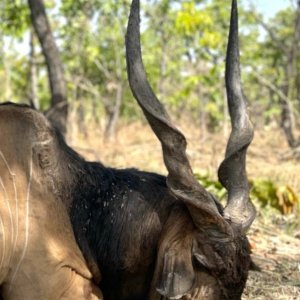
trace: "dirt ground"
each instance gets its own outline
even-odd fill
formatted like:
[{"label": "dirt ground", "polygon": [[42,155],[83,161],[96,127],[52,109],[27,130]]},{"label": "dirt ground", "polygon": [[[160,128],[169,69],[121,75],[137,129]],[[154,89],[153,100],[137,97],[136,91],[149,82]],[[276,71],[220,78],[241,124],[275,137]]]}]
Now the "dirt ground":
[{"label": "dirt ground", "polygon": [[285,300],[300,299],[300,239],[286,234],[277,226],[269,224],[265,224],[258,219],[250,231],[249,236],[253,251],[252,258],[255,263],[261,270],[259,271],[250,271],[246,288],[242,299],[254,299],[259,300],[272,299]]},{"label": "dirt ground", "polygon": [[[281,216],[278,212],[258,208],[258,216],[249,232],[249,237],[253,252],[252,256],[254,263],[262,270],[250,272],[243,299],[270,300],[285,300],[300,299],[300,215]],[[121,168],[131,167],[166,174],[166,170],[163,164],[160,145],[147,125],[139,123],[121,125],[116,136],[109,141],[104,141],[101,134],[101,130],[94,130],[87,135],[81,135],[73,128],[69,140],[72,146],[85,157],[91,160],[99,160],[106,165]],[[260,178],[271,179],[274,183],[288,185],[300,196],[300,161],[293,160],[282,133],[277,129],[264,130],[256,133],[255,138],[249,150],[247,169],[249,178]],[[181,129],[186,135],[188,142],[188,148],[187,152],[195,172],[206,173],[215,178],[218,166],[223,159],[226,141],[225,133],[213,134],[207,134],[201,137],[199,131],[195,126],[182,125]]]}]

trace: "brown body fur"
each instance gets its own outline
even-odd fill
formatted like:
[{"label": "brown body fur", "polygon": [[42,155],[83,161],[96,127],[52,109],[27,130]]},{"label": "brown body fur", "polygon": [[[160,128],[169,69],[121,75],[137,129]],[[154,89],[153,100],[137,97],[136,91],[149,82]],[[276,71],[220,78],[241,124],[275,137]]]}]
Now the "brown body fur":
[{"label": "brown body fur", "polygon": [[[1,215],[7,232],[14,232],[18,220],[19,234],[16,251],[12,251],[14,259],[8,259],[8,251],[4,251],[6,267],[0,268],[2,288],[5,299],[88,299],[93,295],[101,299],[100,293],[91,282],[91,274],[87,267],[88,264],[98,282],[100,278],[99,267],[104,275],[100,285],[106,300],[130,300],[161,299],[162,295],[169,299],[239,299],[246,281],[250,259],[247,239],[237,231],[236,239],[214,236],[214,228],[197,229],[190,214],[184,204],[171,195],[166,185],[166,179],[160,175],[132,170],[118,170],[107,168],[100,164],[87,162],[70,149],[42,115],[30,108],[7,104],[0,106],[0,140],[7,142],[0,145],[7,164],[15,175],[11,175],[3,159],[0,162],[1,177],[8,192],[11,207],[14,212],[15,195],[13,183],[16,178],[19,203],[19,218],[13,217],[13,226],[10,222],[9,214],[5,205],[5,191],[1,190]],[[87,262],[87,266],[75,241],[67,213],[70,215],[76,238]],[[24,233],[28,229],[28,245],[23,259],[18,267],[26,239]],[[29,226],[26,227],[26,202],[29,198]],[[14,240],[10,241],[6,234],[6,245],[12,249]],[[13,281],[12,279],[15,269],[19,269]],[[222,215],[222,207],[218,208]]]}]

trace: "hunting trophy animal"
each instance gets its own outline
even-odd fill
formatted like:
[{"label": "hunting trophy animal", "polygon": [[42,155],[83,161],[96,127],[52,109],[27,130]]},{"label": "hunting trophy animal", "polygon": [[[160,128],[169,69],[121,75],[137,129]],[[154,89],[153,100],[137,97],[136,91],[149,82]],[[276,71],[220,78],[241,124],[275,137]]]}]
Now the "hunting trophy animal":
[{"label": "hunting trophy animal", "polygon": [[[94,276],[99,278],[99,267],[102,275],[100,286],[105,300],[137,300],[180,299],[207,300],[240,299],[245,285],[250,263],[250,251],[246,233],[255,217],[255,210],[249,199],[249,190],[245,167],[246,151],[253,138],[253,130],[247,114],[246,101],[243,95],[240,79],[238,37],[238,20],[236,0],[232,0],[232,11],[226,63],[226,84],[232,128],[226,151],[226,156],[219,169],[219,179],[228,192],[228,201],[225,208],[195,180],[185,152],[186,141],[182,133],[175,128],[163,107],[157,99],[147,80],[141,57],[139,23],[139,0],[132,1],[126,39],[126,51],[129,82],[133,93],[153,130],[161,142],[165,164],[169,173],[167,177],[131,169],[120,170],[109,168],[98,162],[87,162],[68,146],[60,134],[53,129],[42,115],[27,108],[7,105],[6,109],[15,109],[20,115],[14,126],[20,126],[12,133],[27,145],[26,151],[19,147],[19,152],[12,157],[9,164],[14,165],[14,156],[17,162],[22,153],[24,179],[32,178],[32,187],[36,186],[36,193],[44,194],[44,189],[52,191],[53,197],[65,204],[71,221],[77,242]],[[29,132],[42,128],[42,134],[33,145],[30,135],[23,130],[22,120],[29,114],[39,115],[38,120],[26,117]],[[32,177],[28,157],[35,157],[36,162],[40,161],[41,169],[32,168]],[[29,145],[37,147],[31,154]],[[7,135],[11,139],[10,130]]]},{"label": "hunting trophy animal", "polygon": [[60,167],[60,160],[64,159],[63,154],[51,126],[44,116],[28,107],[6,103],[0,105],[0,231],[0,275],[1,293],[4,300],[73,300],[84,299],[89,300],[103,299],[98,288],[92,283],[92,275],[76,242],[63,197],[58,193],[62,192],[54,183],[54,176],[61,186],[72,178],[63,178],[64,174]]},{"label": "hunting trophy animal", "polygon": [[107,168],[100,164],[82,162],[82,170],[75,189],[72,196],[71,219],[76,236],[83,253],[87,253],[100,266],[103,277],[100,287],[106,300],[185,299],[204,300],[229,299],[240,299],[245,285],[250,263],[250,252],[246,232],[255,218],[255,210],[249,198],[249,188],[245,169],[247,148],[253,139],[253,129],[248,117],[246,103],[241,86],[239,60],[238,23],[237,1],[233,0],[226,63],[226,85],[232,128],[226,151],[226,156],[219,168],[219,179],[228,192],[228,200],[225,208],[209,193],[195,179],[185,152],[186,140],[182,133],[175,128],[165,110],[156,97],[147,80],[141,56],[139,24],[139,0],[133,0],[126,35],[126,51],[128,78],[134,96],[141,107],[151,127],[161,143],[166,167],[169,173],[167,178],[154,174],[129,169],[121,170]]}]

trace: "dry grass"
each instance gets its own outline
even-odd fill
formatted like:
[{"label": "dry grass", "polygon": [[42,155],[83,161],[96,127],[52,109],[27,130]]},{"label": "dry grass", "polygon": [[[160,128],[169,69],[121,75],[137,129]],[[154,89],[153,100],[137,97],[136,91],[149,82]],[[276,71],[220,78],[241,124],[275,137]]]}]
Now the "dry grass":
[{"label": "dry grass", "polygon": [[[251,271],[243,299],[269,300],[273,299],[282,300],[300,299],[300,233],[292,230],[289,235],[286,233],[288,224],[300,223],[300,217],[281,217],[272,212],[264,213],[260,212],[249,233],[250,240],[253,250],[253,260],[261,268],[260,272]],[[134,167],[145,170],[166,174],[166,170],[163,164],[160,145],[148,126],[138,123],[121,125],[115,138],[109,141],[103,141],[100,130],[92,130],[88,136],[79,135],[73,130],[73,137],[70,142],[81,154],[91,160],[100,160],[107,165],[119,168]],[[274,183],[289,185],[300,196],[300,187],[299,162],[290,158],[288,147],[282,133],[275,129],[266,131],[257,132],[254,140],[249,150],[247,170],[250,178],[262,178],[271,179]],[[226,140],[223,134],[208,135],[204,138],[200,138],[199,130],[194,126],[183,124],[182,129],[186,134],[188,141],[188,155],[196,172],[208,173],[215,178],[217,169],[224,155]]]},{"label": "dry grass", "polygon": [[[108,141],[103,140],[101,131],[96,129],[90,130],[88,136],[83,136],[73,129],[72,138],[69,139],[70,144],[86,157],[92,160],[101,160],[104,164],[120,168],[124,168],[134,166],[140,169],[167,174],[162,159],[161,148],[159,143],[149,127],[141,123],[133,123],[127,124],[123,123],[120,127],[115,137]],[[270,130],[257,132],[248,152],[248,163],[247,168],[249,177],[261,177],[272,180],[277,183],[282,183],[289,184],[300,195],[300,176],[298,176],[298,167],[300,163],[290,158],[290,153],[284,137],[278,130]],[[187,152],[195,172],[208,172],[211,176],[216,177],[217,168],[223,158],[226,144],[226,138],[222,133],[214,134],[207,134],[206,137],[200,137],[200,131],[194,126],[189,126],[184,124],[180,127],[188,139],[188,147]]]}]

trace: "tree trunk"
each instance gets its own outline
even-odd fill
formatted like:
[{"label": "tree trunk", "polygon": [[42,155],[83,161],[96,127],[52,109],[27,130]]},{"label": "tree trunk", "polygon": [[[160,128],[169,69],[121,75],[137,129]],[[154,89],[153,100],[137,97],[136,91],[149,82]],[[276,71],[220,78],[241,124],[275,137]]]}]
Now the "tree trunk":
[{"label": "tree trunk", "polygon": [[119,117],[123,94],[123,87],[122,82],[119,82],[117,86],[115,101],[114,107],[112,108],[110,108],[110,110],[108,113],[108,118],[105,130],[105,139],[109,139],[115,133],[116,125],[118,121]]},{"label": "tree trunk", "polygon": [[296,140],[293,133],[292,111],[288,102],[284,101],[280,101],[282,109],[281,114],[281,126],[283,130],[287,140],[288,144],[290,148],[294,148],[297,147],[298,142]]},{"label": "tree trunk", "polygon": [[[282,88],[283,93],[287,99],[292,99],[293,94],[292,93],[295,81],[295,74],[296,60],[299,48],[300,32],[300,1],[297,1],[297,9],[295,22],[294,35],[291,47],[287,57],[287,63],[285,75],[285,82]],[[281,115],[281,126],[286,136],[288,143],[291,148],[295,148],[299,146],[300,141],[295,138],[293,131],[293,120],[292,107],[290,101],[281,101],[282,110]]]},{"label": "tree trunk", "polygon": [[34,33],[31,29],[30,34],[30,82],[30,105],[34,108],[38,110],[40,109],[39,100],[37,94],[37,77],[36,58],[34,40]]},{"label": "tree trunk", "polygon": [[199,110],[200,128],[200,139],[203,140],[206,138],[207,132],[207,119],[205,107],[206,105],[206,101],[204,96],[202,92],[202,87],[199,85],[198,84],[197,90],[197,94],[199,101]]},{"label": "tree trunk", "polygon": [[64,134],[66,133],[66,125],[68,109],[67,98],[67,92],[62,64],[59,56],[59,52],[54,39],[46,13],[43,0],[27,0],[31,11],[31,19],[43,51],[48,71],[48,76],[51,93],[51,106],[46,115],[60,131]]},{"label": "tree trunk", "polygon": [[[122,61],[123,57],[120,53],[118,48],[116,44],[114,44],[115,64],[116,86],[116,90],[115,99],[113,107],[109,106],[107,111],[108,113],[108,120],[106,124],[104,138],[108,139],[115,134],[115,131],[117,123],[119,119],[121,104],[122,104],[123,92],[123,88],[122,67]],[[122,25],[118,19],[119,23],[119,27],[122,33]]]}]

